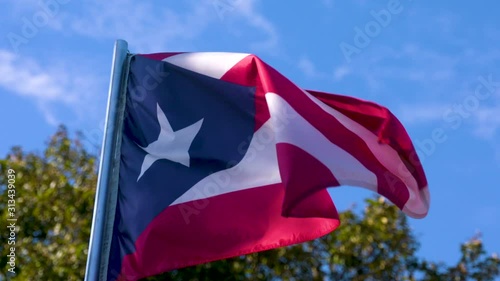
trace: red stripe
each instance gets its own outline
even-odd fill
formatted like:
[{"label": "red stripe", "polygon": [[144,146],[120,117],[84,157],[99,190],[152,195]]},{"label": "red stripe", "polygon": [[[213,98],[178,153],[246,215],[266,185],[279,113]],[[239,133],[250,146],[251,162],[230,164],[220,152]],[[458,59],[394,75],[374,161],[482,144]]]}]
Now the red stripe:
[{"label": "red stripe", "polygon": [[[409,193],[406,186],[402,180],[384,167],[378,160],[363,140],[357,135],[343,126],[337,119],[326,112],[305,95],[303,91],[273,68],[254,56],[248,56],[233,67],[221,79],[231,82],[249,86],[256,86],[256,117],[257,123],[261,124],[269,119],[269,112],[265,98],[265,93],[272,92],[281,96],[302,116],[313,126],[321,132],[332,142],[351,154],[367,168],[377,176],[378,188],[378,193],[386,197],[401,209],[409,199]],[[384,131],[388,117],[382,113],[388,110],[379,106],[380,116],[367,116],[363,123],[373,131],[382,130],[385,136],[393,134],[404,134],[405,137],[395,137],[396,147],[405,147],[405,138],[409,139],[404,129],[391,125],[390,132]],[[334,95],[327,96],[322,94],[322,101],[328,105],[343,104],[347,112],[363,102],[359,100],[350,100]],[[423,171],[419,171],[417,167],[410,167],[410,171],[416,171],[420,179],[425,178]],[[410,151],[400,151],[408,160]],[[360,110],[370,106],[367,102]],[[381,122],[378,118],[382,118]]]},{"label": "red stripe", "polygon": [[255,98],[255,103],[256,107],[255,118],[256,122],[255,129],[256,132],[270,117],[268,107],[265,99],[265,95],[268,91],[268,80],[265,79],[268,66],[257,57],[254,55],[248,55],[222,76],[220,79],[226,81],[246,86],[256,87]]},{"label": "red stripe", "polygon": [[[135,243],[136,252],[125,257],[122,266],[122,276],[135,276],[139,278],[158,274],[169,270],[302,242],[316,238],[335,229],[339,224],[336,211],[325,188],[339,184],[329,170],[318,160],[292,145],[279,144],[277,152],[281,175],[285,184],[274,185],[225,194],[210,198],[169,207],[151,222]],[[326,112],[313,102],[295,85],[272,68],[254,56],[248,56],[227,72],[221,79],[243,85],[256,87],[256,130],[270,118],[265,96],[266,92],[273,92],[281,96],[306,120],[332,142],[351,154],[377,176],[378,191],[402,209],[409,197],[408,190],[402,181],[383,166],[360,137],[343,126],[337,119]],[[377,135],[380,140],[398,151],[402,159],[411,160],[405,162],[414,174],[421,189],[427,183],[417,157],[407,134],[397,119],[386,109],[375,104],[340,96],[311,92],[327,105],[338,110]],[[283,218],[282,213],[287,216],[306,217],[310,216],[327,217],[335,214],[335,219],[319,218]],[[163,59],[165,54],[154,54],[156,59]]]},{"label": "red stripe", "polygon": [[409,193],[405,184],[397,177],[383,166],[375,156],[364,141],[356,134],[344,127],[337,119],[326,112],[317,105],[298,88],[284,77],[275,71],[271,71],[269,79],[275,82],[272,86],[277,85],[270,91],[277,93],[287,101],[298,113],[332,142],[352,155],[377,176],[378,189],[377,192],[386,197],[400,208],[403,208],[409,197]]},{"label": "red stripe", "polygon": [[[262,61],[254,55],[248,55],[221,77],[222,80],[243,85],[256,87],[256,110],[255,117],[256,121],[255,130],[259,129],[270,117],[268,106],[265,99],[265,94],[272,91],[284,98],[292,107],[331,141],[350,153],[376,175],[379,185],[378,192],[386,197],[402,209],[409,197],[406,186],[402,180],[384,167],[373,154],[364,141],[354,133],[346,128],[335,118],[323,110],[306,96],[299,88],[273,68]],[[386,108],[371,102],[344,96],[311,91],[313,95],[318,97],[325,104],[339,111],[377,135],[381,141],[390,145],[399,153],[402,161],[415,178],[420,188],[427,186],[425,175],[415,150],[406,131],[399,121]],[[157,55],[160,59],[177,53],[162,53]]]},{"label": "red stripe", "polygon": [[[169,207],[155,218],[135,243],[136,252],[125,256],[122,265],[121,280],[134,280],[175,269],[212,261],[285,246],[311,240],[324,235],[336,229],[339,224],[339,219],[311,218],[286,218],[281,215],[284,192],[283,188],[280,184],[250,189],[221,195],[199,201],[194,201]],[[335,210],[333,204],[330,199],[331,210]]]},{"label": "red stripe", "polygon": [[277,144],[277,150],[280,173],[286,190],[283,205],[283,215],[302,218],[313,217],[334,218],[339,217],[326,188],[330,186],[338,186],[339,184],[329,169],[321,162],[300,148],[290,144],[284,143]]},{"label": "red stripe", "polygon": [[388,144],[397,151],[408,169],[412,173],[416,180],[420,189],[428,185],[422,165],[410,138],[406,130],[399,120],[386,108],[372,102],[367,101],[346,96],[330,94],[316,91],[307,91],[324,103],[340,112],[361,125],[379,137],[380,142]]}]

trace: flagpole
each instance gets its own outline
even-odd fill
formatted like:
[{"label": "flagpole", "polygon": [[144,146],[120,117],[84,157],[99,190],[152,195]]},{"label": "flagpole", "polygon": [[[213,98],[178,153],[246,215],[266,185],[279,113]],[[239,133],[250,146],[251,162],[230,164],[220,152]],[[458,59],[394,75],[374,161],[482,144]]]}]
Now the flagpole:
[{"label": "flagpole", "polygon": [[123,124],[125,103],[126,78],[129,62],[128,43],[123,40],[116,40],[114,48],[106,116],[106,120],[103,139],[95,200],[92,226],[89,244],[89,249],[85,277],[86,281],[106,280],[107,274],[107,265],[108,261],[116,206],[118,183],[119,157]]}]

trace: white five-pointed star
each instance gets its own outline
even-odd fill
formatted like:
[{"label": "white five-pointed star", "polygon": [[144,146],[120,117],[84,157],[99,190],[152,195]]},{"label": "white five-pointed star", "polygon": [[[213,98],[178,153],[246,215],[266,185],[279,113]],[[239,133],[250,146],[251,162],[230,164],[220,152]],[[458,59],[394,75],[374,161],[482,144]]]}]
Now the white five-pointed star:
[{"label": "white five-pointed star", "polygon": [[198,133],[203,123],[203,119],[189,126],[174,132],[166,116],[157,103],[157,117],[161,129],[157,140],[151,143],[146,147],[140,147],[147,153],[143,161],[140,174],[137,179],[138,182],[147,169],[149,169],[154,162],[160,159],[165,159],[182,164],[183,165],[189,167],[190,163],[190,156],[188,152],[190,146],[195,137]]}]

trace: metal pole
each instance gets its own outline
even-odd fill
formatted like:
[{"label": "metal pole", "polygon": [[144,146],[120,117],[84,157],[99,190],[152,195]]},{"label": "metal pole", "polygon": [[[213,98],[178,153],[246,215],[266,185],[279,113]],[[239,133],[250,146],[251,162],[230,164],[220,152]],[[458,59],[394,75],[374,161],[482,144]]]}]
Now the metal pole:
[{"label": "metal pole", "polygon": [[106,280],[107,272],[107,267],[116,206],[118,183],[119,160],[123,122],[124,116],[126,81],[128,70],[129,61],[128,46],[127,42],[123,40],[116,40],[114,50],[107,107],[105,128],[101,153],[94,209],[87,264],[86,269],[85,280],[89,281]]}]

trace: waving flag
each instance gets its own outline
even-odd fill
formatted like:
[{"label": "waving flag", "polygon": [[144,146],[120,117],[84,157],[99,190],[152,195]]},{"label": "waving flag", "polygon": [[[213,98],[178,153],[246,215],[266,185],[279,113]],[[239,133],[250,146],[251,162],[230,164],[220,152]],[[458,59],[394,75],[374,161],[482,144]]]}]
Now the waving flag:
[{"label": "waving flag", "polygon": [[427,182],[416,152],[403,126],[386,108],[370,102],[344,96],[303,90],[254,55],[234,53],[160,53],[132,56],[128,73],[124,123],[120,155],[118,194],[107,272],[109,280],[135,280],[179,268],[307,241],[329,233],[339,225],[338,213],[326,188],[344,185],[365,187],[386,197],[410,216],[420,218],[427,214],[429,206]]}]

